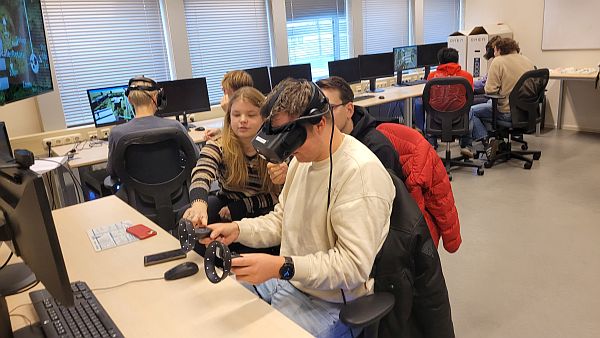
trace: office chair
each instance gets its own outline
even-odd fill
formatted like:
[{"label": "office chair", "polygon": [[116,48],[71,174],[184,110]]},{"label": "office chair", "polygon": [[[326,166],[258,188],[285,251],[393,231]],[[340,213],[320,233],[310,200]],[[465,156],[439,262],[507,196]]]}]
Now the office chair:
[{"label": "office chair", "polygon": [[463,156],[451,158],[450,144],[460,137],[471,133],[469,125],[469,114],[473,99],[473,90],[471,85],[465,78],[459,77],[445,77],[443,78],[436,78],[429,80],[425,86],[423,93],[423,104],[426,115],[426,133],[439,138],[446,143],[446,147],[445,156],[442,160],[445,166],[450,180],[453,180],[449,172],[452,166],[477,168],[477,175],[484,175],[484,170],[481,165],[474,163]]},{"label": "office chair", "polygon": [[[490,168],[498,162],[505,162],[511,159],[518,159],[525,162],[524,169],[531,169],[534,160],[539,160],[541,156],[541,151],[534,151],[528,150],[528,144],[523,138],[523,134],[531,134],[536,132],[536,126],[542,122],[542,116],[545,115],[545,91],[549,78],[549,69],[537,69],[526,72],[520,77],[515,86],[509,95],[509,100],[510,112],[512,121],[506,121],[498,119],[498,100],[505,97],[498,95],[488,95],[492,100],[492,111],[491,132],[498,140],[506,138],[507,142],[502,144],[495,156],[484,163],[485,168]],[[522,143],[521,151],[512,150],[512,141]],[[527,155],[533,155],[532,158],[524,157]]]},{"label": "office chair", "polygon": [[356,299],[342,306],[339,317],[348,327],[364,329],[359,337],[367,338],[410,337],[435,338],[454,338],[454,332],[449,299],[439,257],[423,215],[401,179],[397,177],[393,171],[388,170],[396,189],[396,195],[393,203],[389,233],[380,251],[377,255],[370,275],[375,281],[373,294]]},{"label": "office chair", "polygon": [[177,214],[185,210],[189,205],[189,189],[191,177],[191,172],[196,163],[196,157],[194,149],[183,129],[172,127],[166,127],[143,131],[139,131],[127,134],[118,141],[112,156],[114,156],[114,169],[120,181],[122,193],[126,195],[127,203],[167,231],[175,228]]}]

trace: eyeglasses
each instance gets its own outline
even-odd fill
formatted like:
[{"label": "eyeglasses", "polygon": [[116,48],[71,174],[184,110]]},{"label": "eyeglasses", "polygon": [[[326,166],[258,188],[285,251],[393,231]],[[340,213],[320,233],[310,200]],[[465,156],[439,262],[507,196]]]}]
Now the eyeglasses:
[{"label": "eyeglasses", "polygon": [[344,103],[338,104],[330,104],[332,110],[335,110],[337,107],[346,105],[348,102]]}]

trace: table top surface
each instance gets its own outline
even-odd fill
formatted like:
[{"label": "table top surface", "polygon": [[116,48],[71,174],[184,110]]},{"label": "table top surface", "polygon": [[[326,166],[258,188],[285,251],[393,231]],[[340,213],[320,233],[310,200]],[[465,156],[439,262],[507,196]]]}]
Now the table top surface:
[{"label": "table top surface", "polygon": [[[286,337],[311,337],[308,333],[282,314],[268,305],[232,278],[228,278],[217,284],[213,284],[205,277],[202,257],[191,251],[185,260],[179,260],[147,267],[143,266],[143,256],[180,247],[178,241],[155,224],[116,197],[112,196],[52,211],[70,281],[83,280],[93,289],[114,286],[129,281],[151,278],[162,277],[165,271],[185,261],[193,261],[199,265],[200,272],[190,277],[172,281],[158,280],[132,283],[107,290],[97,290],[94,294],[126,337],[189,337],[201,335],[220,337],[277,337],[285,333]],[[158,235],[122,246],[95,253],[86,233],[87,229],[115,223],[122,220],[131,220],[134,224],[141,223],[157,231]],[[29,304],[19,308],[13,313],[24,315],[32,321],[38,320],[27,293],[7,297],[9,310],[23,304]],[[13,330],[28,324],[20,317],[11,317]]]},{"label": "table top surface", "polygon": [[411,86],[391,87],[383,88],[383,92],[375,93],[363,93],[356,96],[369,95],[373,95],[375,97],[359,101],[355,101],[354,104],[358,106],[367,107],[388,103],[421,96],[424,88],[426,84],[420,84],[418,85]]},{"label": "table top surface", "polygon": [[575,69],[571,70],[567,69],[550,69],[550,79],[563,79],[586,80],[595,80],[598,74],[598,70],[588,69],[577,70]]}]

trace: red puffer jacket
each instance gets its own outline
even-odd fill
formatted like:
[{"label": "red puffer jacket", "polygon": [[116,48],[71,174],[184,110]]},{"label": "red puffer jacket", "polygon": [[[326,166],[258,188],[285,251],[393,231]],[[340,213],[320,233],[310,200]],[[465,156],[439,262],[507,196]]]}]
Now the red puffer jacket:
[{"label": "red puffer jacket", "polygon": [[400,124],[384,123],[377,127],[391,142],[398,153],[405,177],[405,185],[423,213],[427,223],[434,242],[438,246],[441,234],[444,247],[450,253],[457,251],[462,241],[460,233],[460,227],[458,215],[449,179],[444,166],[437,153],[424,137],[417,131]]}]

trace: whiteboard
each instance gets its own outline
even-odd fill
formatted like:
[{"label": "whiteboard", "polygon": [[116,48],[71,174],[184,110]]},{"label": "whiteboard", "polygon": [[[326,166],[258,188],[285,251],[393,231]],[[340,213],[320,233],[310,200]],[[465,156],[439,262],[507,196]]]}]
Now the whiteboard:
[{"label": "whiteboard", "polygon": [[585,49],[600,49],[600,7],[600,0],[545,0],[542,45],[543,50]]}]

